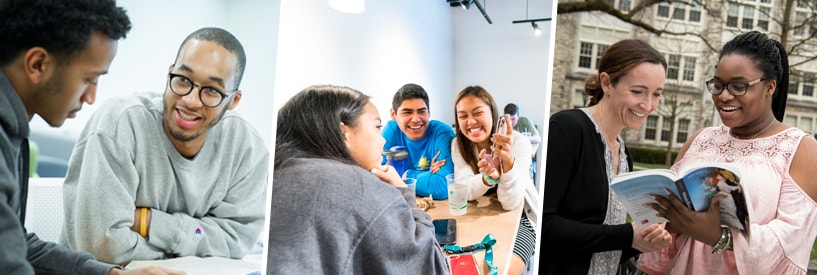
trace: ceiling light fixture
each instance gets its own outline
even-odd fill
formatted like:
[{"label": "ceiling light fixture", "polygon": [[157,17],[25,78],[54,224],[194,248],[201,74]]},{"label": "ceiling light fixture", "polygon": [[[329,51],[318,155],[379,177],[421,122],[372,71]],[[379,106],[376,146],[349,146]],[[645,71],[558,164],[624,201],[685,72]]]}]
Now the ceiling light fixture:
[{"label": "ceiling light fixture", "polygon": [[472,4],[475,4],[489,24],[492,24],[492,20],[490,18],[487,14],[482,4],[480,4],[479,0],[446,0],[452,8],[453,7],[461,7],[464,9],[469,9]]},{"label": "ceiling light fixture", "polygon": [[532,20],[531,24],[533,28],[535,37],[536,36],[540,36],[542,31],[540,27],[534,22]]},{"label": "ceiling light fixture", "polygon": [[526,1],[526,15],[525,20],[518,20],[512,21],[513,24],[522,23],[526,23],[530,22],[534,32],[535,37],[536,36],[540,36],[542,31],[541,29],[536,22],[544,21],[548,21],[552,20],[549,18],[528,19],[528,1]]},{"label": "ceiling light fixture", "polygon": [[365,0],[328,0],[328,5],[339,12],[355,14],[363,13],[365,10]]}]

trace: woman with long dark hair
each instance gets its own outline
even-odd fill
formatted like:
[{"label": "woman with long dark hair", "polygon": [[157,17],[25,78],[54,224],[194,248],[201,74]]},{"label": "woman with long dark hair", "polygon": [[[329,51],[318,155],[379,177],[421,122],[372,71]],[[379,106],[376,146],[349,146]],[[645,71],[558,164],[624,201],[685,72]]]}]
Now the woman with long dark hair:
[{"label": "woman with long dark hair", "polygon": [[408,189],[393,167],[380,165],[382,148],[386,142],[380,133],[381,123],[377,110],[366,95],[350,88],[337,86],[310,86],[292,98],[278,111],[275,156],[271,201],[267,271],[271,274],[402,274],[410,271],[419,274],[448,274],[447,263],[435,238],[433,226],[428,215],[422,210],[417,208],[414,191]]}]

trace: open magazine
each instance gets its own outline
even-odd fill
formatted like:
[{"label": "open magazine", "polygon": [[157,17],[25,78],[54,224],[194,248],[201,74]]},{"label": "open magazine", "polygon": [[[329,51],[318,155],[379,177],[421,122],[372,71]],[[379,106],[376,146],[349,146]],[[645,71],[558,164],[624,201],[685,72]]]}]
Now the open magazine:
[{"label": "open magazine", "polygon": [[724,200],[720,201],[721,223],[740,231],[748,240],[752,209],[747,191],[740,183],[739,168],[721,163],[704,163],[688,167],[678,175],[669,170],[663,169],[651,169],[621,174],[613,179],[611,183],[611,188],[622,203],[633,220],[641,227],[661,222],[668,220],[657,216],[657,212],[644,204],[655,202],[650,196],[652,194],[666,197],[665,189],[671,192],[691,210],[699,212],[705,211],[709,208],[711,200],[715,195],[722,194],[729,195]]}]

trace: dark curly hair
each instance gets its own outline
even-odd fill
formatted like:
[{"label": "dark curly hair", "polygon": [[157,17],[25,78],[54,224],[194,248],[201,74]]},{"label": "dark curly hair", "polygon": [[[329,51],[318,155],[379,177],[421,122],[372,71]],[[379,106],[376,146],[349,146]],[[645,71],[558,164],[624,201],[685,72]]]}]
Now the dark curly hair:
[{"label": "dark curly hair", "polygon": [[93,31],[97,31],[111,38],[117,40],[125,37],[127,33],[131,28],[131,23],[124,9],[117,6],[114,0],[4,0],[0,2],[0,66],[5,66],[22,53],[33,47],[42,47],[57,57],[58,64],[66,64],[72,55],[77,53],[86,47]]},{"label": "dark curly hair", "polygon": [[776,89],[772,101],[772,111],[776,119],[782,122],[784,116],[787,98],[789,82],[789,64],[786,52],[781,43],[770,38],[766,35],[757,31],[752,31],[737,36],[725,44],[719,56],[719,61],[724,55],[736,54],[745,56],[752,60],[755,65],[759,69],[764,73],[763,77],[772,80],[776,80]]},{"label": "dark curly hair", "polygon": [[177,52],[176,60],[178,60],[179,55],[187,42],[192,39],[203,41],[208,41],[216,43],[235,55],[237,59],[237,62],[235,72],[235,79],[236,81],[234,89],[238,89],[241,81],[246,63],[246,56],[242,45],[238,39],[232,34],[224,29],[212,27],[205,27],[197,30],[187,36],[181,44]]}]

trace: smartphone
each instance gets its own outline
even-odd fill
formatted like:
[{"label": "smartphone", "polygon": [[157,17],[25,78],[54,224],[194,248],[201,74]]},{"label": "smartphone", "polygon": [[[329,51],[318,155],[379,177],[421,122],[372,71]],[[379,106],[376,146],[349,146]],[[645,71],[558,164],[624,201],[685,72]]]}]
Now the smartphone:
[{"label": "smartphone", "polygon": [[440,245],[452,244],[456,244],[456,234],[457,228],[455,219],[440,219],[438,220],[433,220],[432,222],[434,226],[435,232],[435,236],[437,240]]},{"label": "smartphone", "polygon": [[479,275],[480,273],[478,265],[476,259],[472,253],[466,253],[464,254],[459,254],[451,255],[447,257],[450,270],[452,275]]}]

